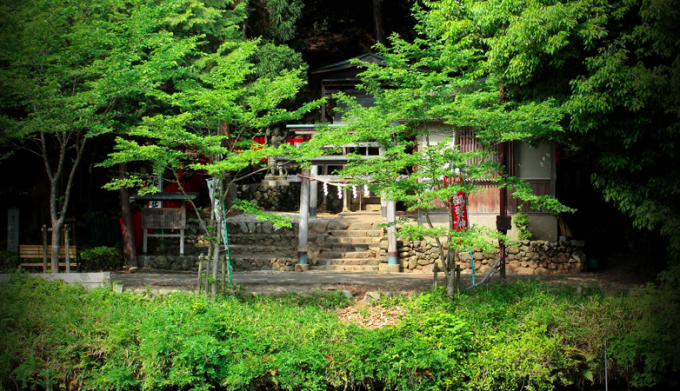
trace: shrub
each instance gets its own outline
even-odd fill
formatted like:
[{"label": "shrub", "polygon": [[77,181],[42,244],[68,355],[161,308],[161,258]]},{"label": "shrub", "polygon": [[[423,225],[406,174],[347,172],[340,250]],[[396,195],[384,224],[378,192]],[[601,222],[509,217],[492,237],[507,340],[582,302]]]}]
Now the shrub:
[{"label": "shrub", "polygon": [[18,261],[18,253],[11,251],[0,251],[0,271],[7,272],[15,270],[18,266],[19,262]]},{"label": "shrub", "polygon": [[112,270],[118,270],[122,268],[124,261],[122,253],[119,249],[111,247],[101,246],[103,247],[97,247],[90,249],[85,249],[81,251],[80,256],[83,270],[91,271]]},{"label": "shrub", "polygon": [[517,229],[518,232],[517,235],[518,240],[530,240],[533,236],[530,230],[529,226],[528,215],[524,213],[516,213],[513,217],[513,223]]},{"label": "shrub", "polygon": [[670,383],[679,369],[677,334],[680,327],[677,292],[651,286],[627,296],[605,297],[597,291],[576,295],[574,288],[553,288],[536,281],[490,286],[448,301],[444,291],[398,300],[408,309],[402,320],[393,326],[371,329],[341,323],[333,310],[349,303],[341,294],[311,298],[292,295],[277,297],[230,296],[211,298],[184,293],[168,295],[118,293],[103,288],[91,290],[16,274],[11,281],[11,289],[0,287],[0,388],[48,389],[53,388],[119,390],[221,389],[228,390],[257,389],[303,390],[358,389],[410,390],[550,390],[559,384],[595,382],[603,376],[604,341],[608,341],[610,380],[622,379],[641,386]]}]

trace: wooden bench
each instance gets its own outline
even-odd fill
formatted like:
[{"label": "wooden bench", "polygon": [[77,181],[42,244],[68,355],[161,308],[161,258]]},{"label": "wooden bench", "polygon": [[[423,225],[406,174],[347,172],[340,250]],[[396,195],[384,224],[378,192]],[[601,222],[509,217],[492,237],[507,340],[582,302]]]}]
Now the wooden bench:
[{"label": "wooden bench", "polygon": [[[22,267],[43,267],[43,272],[47,272],[47,268],[51,266],[49,259],[51,258],[51,247],[45,255],[46,246],[42,245],[19,245],[19,257],[20,261],[24,259],[30,260],[40,259],[43,261],[38,263],[32,262],[24,262],[19,265]],[[74,246],[69,246],[69,260],[73,258],[74,262],[69,262],[69,266],[78,268],[80,264],[74,261],[76,260],[77,248]],[[59,251],[59,259],[66,259],[66,250],[64,246],[60,246]],[[68,263],[64,262],[59,262],[59,267],[66,267]]]}]

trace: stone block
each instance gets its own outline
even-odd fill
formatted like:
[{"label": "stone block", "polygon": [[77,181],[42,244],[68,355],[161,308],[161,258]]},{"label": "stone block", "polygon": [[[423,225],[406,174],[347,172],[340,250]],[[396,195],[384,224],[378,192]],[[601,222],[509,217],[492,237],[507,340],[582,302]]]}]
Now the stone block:
[{"label": "stone block", "polygon": [[586,256],[584,252],[580,250],[573,252],[572,254],[572,258],[576,260],[578,262],[582,263],[586,262]]},{"label": "stone block", "polygon": [[408,268],[412,270],[415,269],[415,268],[417,264],[417,260],[413,257],[410,257],[408,261]]},{"label": "stone block", "polygon": [[310,230],[317,233],[322,234],[327,232],[328,228],[328,221],[323,219],[321,220],[311,221],[310,224]]},{"label": "stone block", "polygon": [[329,221],[327,226],[328,230],[346,230],[349,228],[349,224],[344,222],[338,221]]}]

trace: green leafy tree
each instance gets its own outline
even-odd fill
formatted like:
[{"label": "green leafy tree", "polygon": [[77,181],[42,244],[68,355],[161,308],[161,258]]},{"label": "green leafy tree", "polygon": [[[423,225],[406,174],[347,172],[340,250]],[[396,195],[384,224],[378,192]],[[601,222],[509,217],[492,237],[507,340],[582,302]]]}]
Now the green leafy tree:
[{"label": "green leafy tree", "polygon": [[[453,230],[453,222],[447,227],[435,227],[429,215],[431,211],[441,208],[443,199],[452,207],[454,198],[461,190],[468,194],[479,190],[479,180],[492,180],[500,186],[514,189],[513,195],[526,201],[534,207],[558,212],[570,210],[550,197],[532,195],[528,185],[517,179],[501,175],[501,167],[493,158],[492,147],[504,141],[519,140],[540,140],[560,130],[562,111],[555,101],[507,103],[502,100],[503,81],[490,71],[484,47],[485,35],[471,11],[443,16],[416,8],[420,37],[409,43],[393,35],[389,50],[379,44],[378,49],[386,59],[385,64],[366,64],[367,70],[361,74],[363,89],[376,99],[372,107],[363,107],[349,96],[337,96],[348,107],[343,114],[347,128],[328,128],[308,146],[314,148],[330,145],[375,142],[385,151],[380,157],[363,161],[357,156],[342,173],[357,183],[367,183],[375,192],[388,199],[404,202],[410,210],[419,210],[424,214],[428,223],[423,225],[404,224],[399,231],[400,235],[414,237],[446,238],[447,252],[439,242],[440,258],[445,270],[449,295],[453,295],[455,259],[457,253],[475,247],[490,249],[490,238],[505,239],[496,232],[475,226],[466,231]],[[454,140],[459,140],[461,129],[472,126],[479,141],[487,147],[483,150],[463,153]],[[445,176],[452,178],[457,169],[465,176],[465,182],[443,186]],[[443,134],[449,138],[437,143],[433,139],[441,139]]]},{"label": "green leafy tree", "polygon": [[[448,1],[426,2],[430,9],[426,20],[438,29],[442,38],[450,39],[465,25],[481,34],[479,38],[480,49],[475,60],[486,66],[490,79],[503,81],[509,105],[518,107],[531,102],[554,102],[564,116],[560,125],[564,131],[546,135],[583,153],[594,165],[593,184],[602,190],[605,198],[631,217],[638,228],[657,229],[670,240],[669,253],[672,259],[680,259],[680,176],[677,147],[680,137],[678,114],[680,102],[680,32],[676,27],[680,22],[680,4],[672,0],[598,0],[513,2],[496,0],[482,2]],[[460,15],[470,15],[471,24]],[[678,279],[678,272],[666,277]]]},{"label": "green leafy tree", "polygon": [[[163,174],[166,179],[177,183],[182,191],[179,169],[205,170],[212,178],[214,197],[209,220],[197,213],[202,230],[210,240],[209,253],[213,262],[213,293],[216,293],[217,268],[224,231],[225,205],[231,183],[268,168],[261,161],[265,157],[284,155],[285,144],[278,150],[271,146],[252,148],[251,137],[265,135],[268,127],[298,118],[320,102],[312,102],[296,109],[286,109],[285,104],[293,99],[298,90],[304,84],[303,73],[306,67],[286,68],[287,64],[269,65],[264,69],[258,66],[260,40],[245,40],[239,32],[239,19],[233,18],[233,24],[225,28],[235,34],[221,37],[221,43],[217,46],[211,35],[188,35],[191,39],[190,48],[178,63],[170,67],[176,74],[166,82],[172,87],[151,89],[144,94],[145,105],[154,105],[154,110],[146,111],[142,120],[129,128],[125,137],[118,137],[116,150],[102,165],[107,166],[135,161],[151,162],[153,175]],[[111,190],[123,187],[141,187],[140,194],[155,192],[139,173],[116,179],[107,186]],[[263,219],[268,218],[250,204],[241,202],[233,205],[243,210],[255,212]],[[222,21],[220,12],[210,13],[216,22]],[[270,216],[277,225],[290,223]],[[262,166],[253,172],[252,166]]]},{"label": "green leafy tree", "polygon": [[50,187],[50,214],[53,244],[51,258],[52,272],[57,272],[58,250],[63,226],[78,165],[91,138],[126,126],[143,106],[131,107],[125,102],[157,87],[166,80],[169,67],[195,45],[195,38],[177,38],[162,27],[168,22],[163,17],[177,9],[178,2],[159,4],[146,1],[66,1],[36,0],[23,2],[3,1],[0,5],[3,26],[0,38],[0,82],[4,92],[2,101],[4,141],[34,152],[44,163]]}]

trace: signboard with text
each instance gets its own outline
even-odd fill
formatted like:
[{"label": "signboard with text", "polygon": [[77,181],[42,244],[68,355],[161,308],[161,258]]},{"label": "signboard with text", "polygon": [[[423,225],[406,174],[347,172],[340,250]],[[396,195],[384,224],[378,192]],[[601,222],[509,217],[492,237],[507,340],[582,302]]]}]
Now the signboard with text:
[{"label": "signboard with text", "polygon": [[182,208],[144,208],[142,211],[142,228],[147,229],[182,229],[186,228],[186,209]]}]

